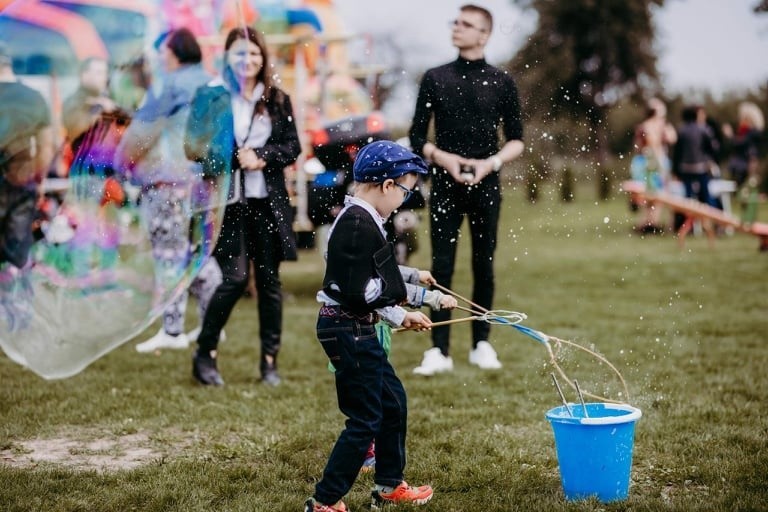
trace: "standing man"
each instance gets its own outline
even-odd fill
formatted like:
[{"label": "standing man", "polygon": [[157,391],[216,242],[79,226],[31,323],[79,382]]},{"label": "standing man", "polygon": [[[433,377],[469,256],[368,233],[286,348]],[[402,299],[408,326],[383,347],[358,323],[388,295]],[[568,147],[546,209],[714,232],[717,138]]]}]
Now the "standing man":
[{"label": "standing man", "polygon": [[62,116],[63,123],[74,156],[84,140],[85,135],[92,126],[101,118],[102,114],[110,114],[118,110],[117,104],[108,96],[108,88],[109,70],[107,61],[97,57],[88,57],[81,63],[79,77],[80,83],[78,89],[64,101]]},{"label": "standing man", "polygon": [[[453,24],[452,43],[459,51],[459,57],[454,61],[427,71],[421,83],[412,126],[409,134],[412,148],[433,163],[430,205],[432,260],[432,274],[440,285],[450,288],[454,271],[459,230],[465,216],[469,218],[472,249],[473,303],[492,310],[494,283],[493,257],[496,246],[501,196],[499,171],[504,164],[519,157],[524,149],[522,121],[516,85],[508,73],[488,64],[484,57],[484,50],[491,32],[493,22],[491,13],[480,6],[464,5]],[[449,353],[450,326],[434,327],[432,331],[433,348],[426,351],[421,365],[413,371],[418,374],[426,375],[453,370],[453,363]],[[468,360],[482,369],[496,369],[502,367],[495,351],[488,341],[490,326],[487,322],[473,322],[472,327],[472,348]],[[432,322],[444,321],[450,317],[450,311],[436,311],[432,313]],[[435,143],[427,141],[428,126],[434,120]],[[500,148],[499,129],[501,125],[505,142]]]},{"label": "standing man", "polygon": [[18,81],[13,71],[11,57],[6,45],[0,41],[0,273],[6,269],[6,263],[22,269],[26,264],[33,241],[32,226],[36,209],[37,190],[52,159],[53,153],[53,141],[49,109],[43,97],[37,92]]},{"label": "standing man", "polygon": [[711,177],[711,167],[718,149],[716,140],[706,123],[706,112],[702,105],[688,105],[682,111],[683,124],[678,128],[678,139],[673,152],[672,170],[674,175],[683,182],[686,198],[693,198],[704,204],[711,205],[711,198],[709,192],[709,184]]}]

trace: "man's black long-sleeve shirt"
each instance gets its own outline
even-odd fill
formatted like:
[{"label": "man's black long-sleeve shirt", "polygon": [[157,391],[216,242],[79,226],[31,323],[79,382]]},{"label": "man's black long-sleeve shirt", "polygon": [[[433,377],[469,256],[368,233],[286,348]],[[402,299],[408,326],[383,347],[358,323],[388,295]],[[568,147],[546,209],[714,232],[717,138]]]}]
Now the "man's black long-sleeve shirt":
[{"label": "man's black long-sleeve shirt", "polygon": [[434,114],[436,144],[440,149],[468,158],[485,159],[499,151],[499,125],[503,125],[503,133],[506,140],[522,140],[523,130],[517,87],[509,74],[489,64],[483,59],[470,61],[460,57],[453,62],[427,70],[421,83],[412,125],[409,134],[411,146],[419,154],[427,140],[427,134],[430,120]]}]

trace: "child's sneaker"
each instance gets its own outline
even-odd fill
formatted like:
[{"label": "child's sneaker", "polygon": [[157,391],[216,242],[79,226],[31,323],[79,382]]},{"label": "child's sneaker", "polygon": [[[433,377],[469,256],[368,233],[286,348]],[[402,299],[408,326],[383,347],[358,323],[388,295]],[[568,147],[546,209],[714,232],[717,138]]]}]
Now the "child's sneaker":
[{"label": "child's sneaker", "polygon": [[433,489],[429,486],[410,487],[404,480],[390,493],[384,493],[375,489],[371,492],[372,496],[371,510],[378,510],[387,504],[410,503],[417,505],[422,505],[427,503],[433,496]]},{"label": "child's sneaker", "polygon": [[351,512],[341,500],[334,505],[325,505],[318,502],[313,498],[309,498],[305,503],[304,512]]},{"label": "child's sneaker", "polygon": [[361,472],[363,473],[367,473],[372,472],[375,468],[376,461],[375,456],[371,456],[366,458],[361,468]]},{"label": "child's sneaker", "polygon": [[364,462],[361,469],[361,473],[367,473],[373,471],[375,468],[376,459],[375,458],[375,443],[372,442],[368,449]]},{"label": "child's sneaker", "polygon": [[150,353],[164,348],[171,349],[186,349],[189,345],[189,340],[186,334],[182,333],[175,336],[169,334],[161,327],[157,334],[145,342],[139,343],[135,348],[140,353]]}]

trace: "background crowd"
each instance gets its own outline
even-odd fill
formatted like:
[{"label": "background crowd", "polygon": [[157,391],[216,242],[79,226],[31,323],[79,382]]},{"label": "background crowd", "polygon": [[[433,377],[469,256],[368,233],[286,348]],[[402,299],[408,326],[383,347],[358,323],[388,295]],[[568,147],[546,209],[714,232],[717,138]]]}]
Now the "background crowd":
[{"label": "background crowd", "polygon": [[[203,68],[201,46],[191,31],[181,28],[163,34],[154,44],[161,66],[151,70],[148,58],[139,59],[129,68],[115,69],[105,58],[85,58],[80,64],[77,90],[62,102],[63,143],[57,145],[51,133],[51,114],[43,98],[13,75],[13,57],[5,45],[0,45],[0,136],[3,168],[0,210],[3,221],[2,259],[4,272],[27,266],[29,251],[45,220],[51,220],[51,197],[41,197],[45,178],[97,176],[104,188],[94,192],[102,202],[138,200],[152,245],[158,283],[189,261],[191,251],[187,213],[194,180],[231,173],[231,187],[222,229],[213,254],[189,289],[197,299],[201,325],[191,333],[183,333],[187,291],[180,293],[164,311],[161,331],[136,348],[142,352],[187,347],[191,339],[200,345],[193,364],[195,378],[206,384],[223,384],[215,363],[224,326],[233,308],[251,281],[258,299],[261,353],[260,370],[264,382],[278,385],[277,358],[281,346],[282,296],[279,268],[282,261],[298,258],[293,226],[292,185],[285,172],[294,166],[302,150],[290,97],[274,83],[267,44],[258,29],[230,30],[223,47],[218,74]],[[451,42],[458,51],[458,60],[429,70],[423,75],[409,133],[412,149],[432,164],[427,182],[432,268],[438,282],[450,288],[456,263],[457,236],[466,216],[472,247],[473,302],[483,309],[492,309],[494,292],[494,258],[504,165],[523,156],[523,121],[530,117],[531,91],[518,91],[518,75],[487,64],[483,51],[494,27],[489,12],[468,5],[451,26]],[[744,223],[755,222],[757,206],[764,198],[764,116],[758,104],[741,101],[736,111],[714,118],[709,105],[675,103],[671,117],[663,98],[637,102],[646,113],[632,132],[632,163],[614,174],[642,181],[647,188],[667,191],[721,208],[720,192],[710,194],[712,179],[733,181]],[[426,376],[453,369],[449,348],[450,327],[434,328],[433,345],[415,371]],[[476,323],[472,330],[470,362],[490,370],[502,366],[491,346],[487,324]],[[647,234],[675,230],[683,220],[645,203],[637,228]],[[120,188],[127,183],[140,190],[138,199]],[[448,320],[450,312],[434,312],[434,321]],[[434,125],[434,140],[427,137]]]}]

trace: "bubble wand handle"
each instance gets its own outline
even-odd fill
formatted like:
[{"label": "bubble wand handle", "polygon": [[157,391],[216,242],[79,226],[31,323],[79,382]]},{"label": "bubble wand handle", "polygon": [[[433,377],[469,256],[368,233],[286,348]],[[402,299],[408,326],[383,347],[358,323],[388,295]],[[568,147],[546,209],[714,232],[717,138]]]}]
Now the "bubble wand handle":
[{"label": "bubble wand handle", "polygon": [[[446,321],[434,322],[430,327],[445,325],[470,321],[480,320],[482,317],[475,316],[471,316],[462,318],[449,320]],[[405,331],[410,330],[417,330],[422,328],[420,326],[411,328],[407,327],[403,327],[392,329],[392,333]]]},{"label": "bubble wand handle", "polygon": [[433,286],[438,289],[457,298],[479,310],[483,313],[487,313],[489,311],[481,306],[476,304],[468,299],[449,289],[443,286],[438,283],[434,283]]},{"label": "bubble wand handle", "polygon": [[566,399],[557,379],[555,373],[550,373],[555,386],[564,406],[566,409],[570,417],[574,417],[573,413]]}]

